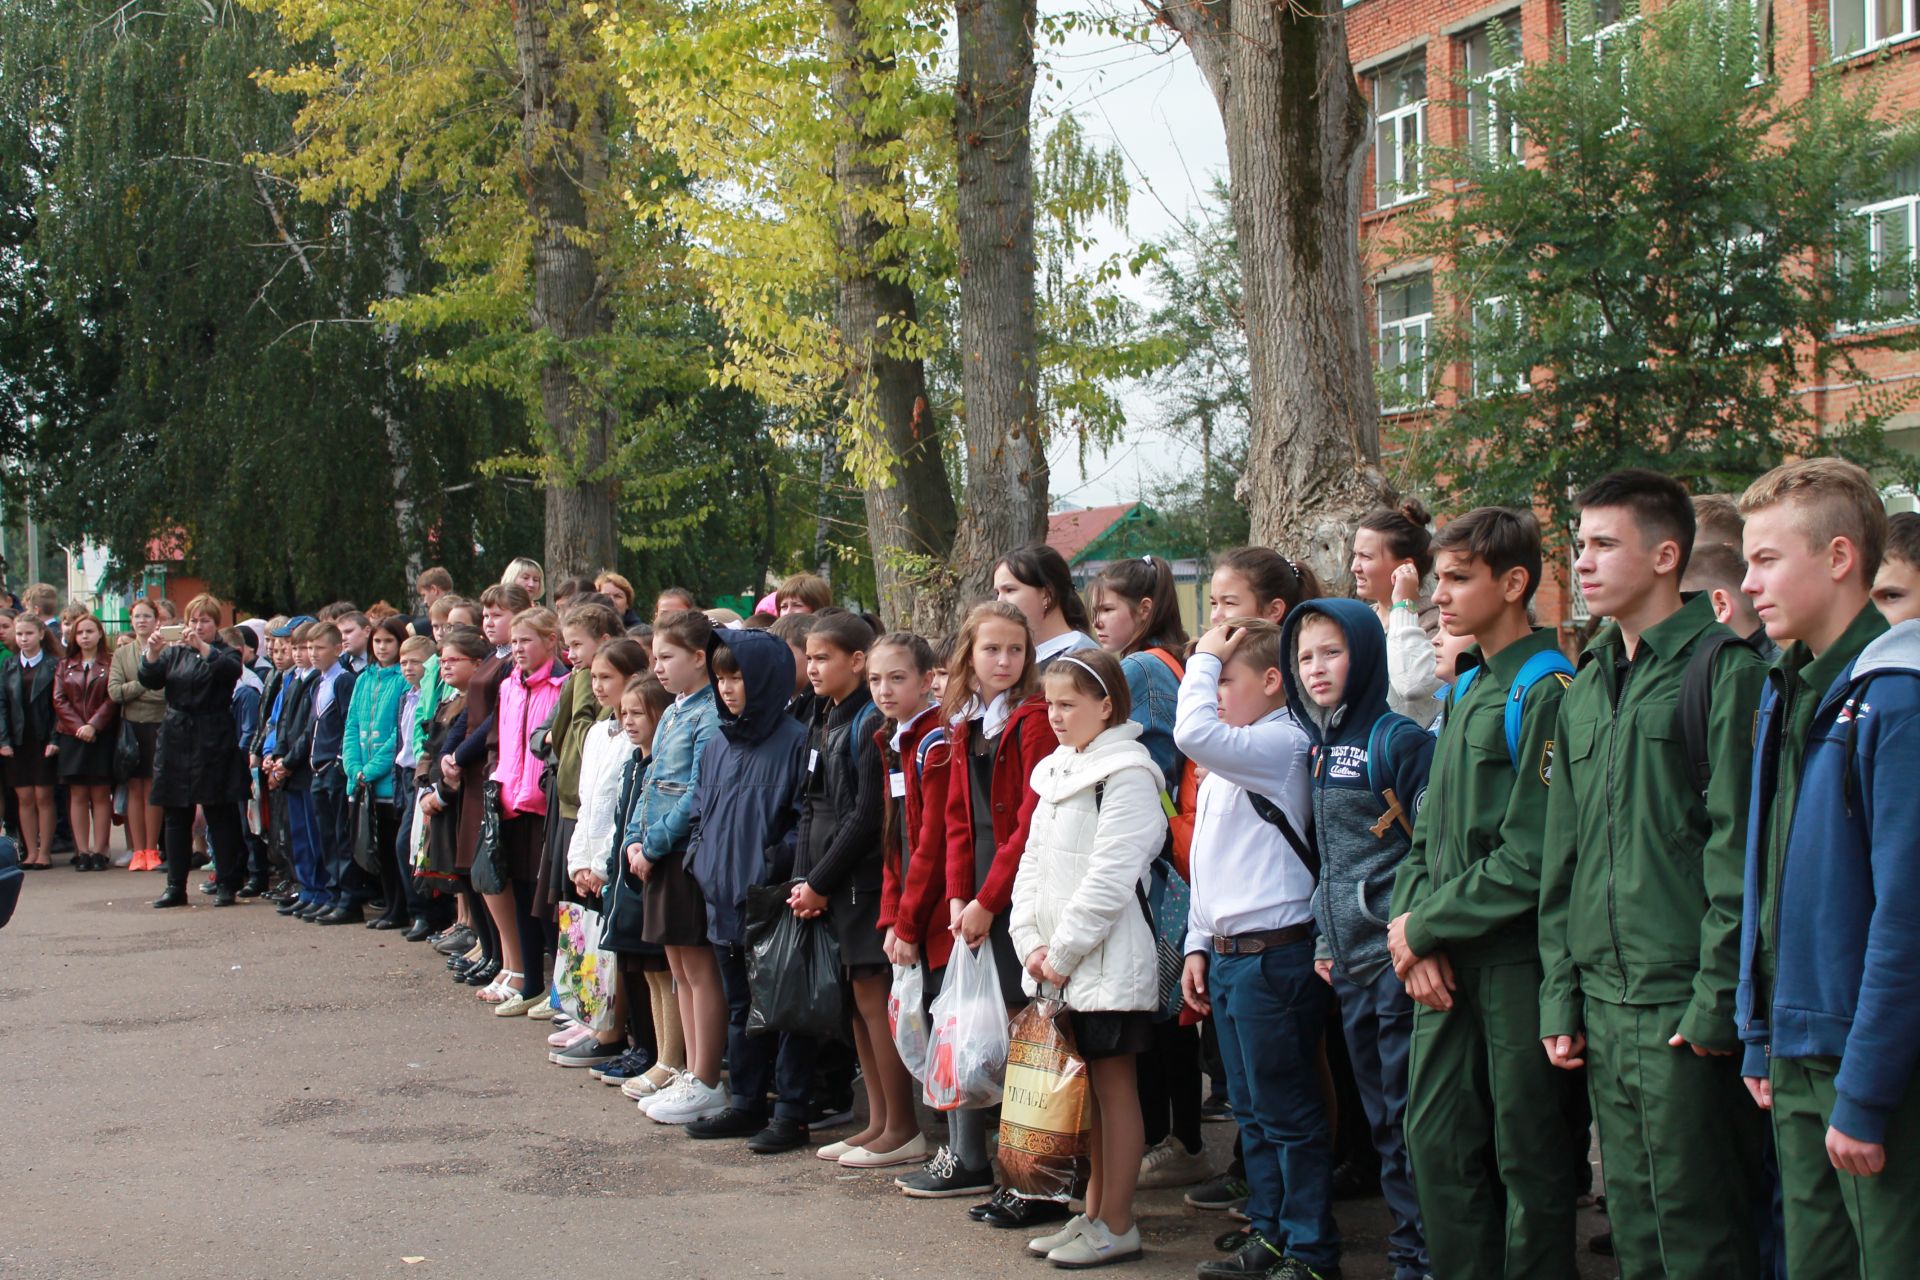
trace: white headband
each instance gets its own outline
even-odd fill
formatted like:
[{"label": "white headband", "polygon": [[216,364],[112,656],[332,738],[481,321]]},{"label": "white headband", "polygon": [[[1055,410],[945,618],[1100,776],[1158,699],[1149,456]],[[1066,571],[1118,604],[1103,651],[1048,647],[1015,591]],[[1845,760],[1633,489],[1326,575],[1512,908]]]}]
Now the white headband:
[{"label": "white headband", "polygon": [[1070,654],[1061,654],[1054,661],[1070,663],[1084,670],[1093,677],[1100,688],[1104,697],[1110,698],[1111,694],[1099,672],[1086,662]]}]

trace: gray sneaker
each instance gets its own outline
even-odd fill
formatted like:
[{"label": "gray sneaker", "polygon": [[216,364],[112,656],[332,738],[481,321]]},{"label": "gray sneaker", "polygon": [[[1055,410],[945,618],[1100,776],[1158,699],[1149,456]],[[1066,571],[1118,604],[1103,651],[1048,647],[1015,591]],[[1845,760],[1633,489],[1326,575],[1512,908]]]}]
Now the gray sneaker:
[{"label": "gray sneaker", "polygon": [[557,1066],[585,1068],[599,1066],[614,1062],[627,1052],[627,1045],[623,1042],[601,1044],[589,1036],[564,1049],[553,1050],[548,1054],[549,1061]]}]

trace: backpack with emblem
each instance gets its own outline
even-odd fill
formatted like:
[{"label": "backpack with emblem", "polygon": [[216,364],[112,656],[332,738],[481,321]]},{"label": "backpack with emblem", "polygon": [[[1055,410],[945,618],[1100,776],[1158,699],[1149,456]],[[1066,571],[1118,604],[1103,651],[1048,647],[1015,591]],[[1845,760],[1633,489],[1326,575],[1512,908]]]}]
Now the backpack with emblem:
[{"label": "backpack with emblem", "polygon": [[[1517,773],[1520,767],[1520,744],[1523,727],[1526,695],[1534,684],[1549,676],[1559,679],[1563,687],[1570,685],[1576,672],[1574,665],[1557,649],[1547,649],[1529,657],[1518,672],[1509,690],[1504,707],[1504,731],[1510,761]],[[1448,714],[1463,701],[1484,666],[1476,666],[1461,674],[1448,701]]]}]

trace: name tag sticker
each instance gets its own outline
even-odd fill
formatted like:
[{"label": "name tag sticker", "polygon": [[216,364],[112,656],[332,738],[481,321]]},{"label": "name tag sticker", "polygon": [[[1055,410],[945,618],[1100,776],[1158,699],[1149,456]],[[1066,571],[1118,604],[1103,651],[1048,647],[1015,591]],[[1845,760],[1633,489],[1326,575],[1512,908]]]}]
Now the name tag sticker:
[{"label": "name tag sticker", "polygon": [[807,768],[809,774],[813,773],[816,769],[819,758],[819,750],[816,748],[810,750]]},{"label": "name tag sticker", "polygon": [[904,772],[896,770],[890,773],[890,795],[895,798],[903,798],[906,793],[906,781]]}]

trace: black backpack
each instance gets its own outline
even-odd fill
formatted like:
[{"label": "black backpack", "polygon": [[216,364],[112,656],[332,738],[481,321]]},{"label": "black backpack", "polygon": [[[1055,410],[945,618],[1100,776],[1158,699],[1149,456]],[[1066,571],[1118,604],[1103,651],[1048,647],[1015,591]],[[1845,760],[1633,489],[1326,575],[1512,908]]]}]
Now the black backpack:
[{"label": "black backpack", "polygon": [[1675,721],[1685,755],[1689,778],[1702,796],[1707,790],[1711,765],[1708,732],[1715,664],[1721,651],[1731,645],[1753,648],[1746,639],[1723,627],[1703,633],[1693,650],[1683,677]]}]

